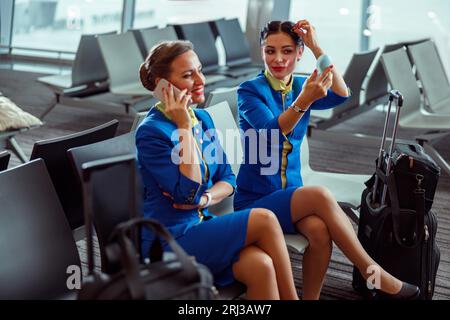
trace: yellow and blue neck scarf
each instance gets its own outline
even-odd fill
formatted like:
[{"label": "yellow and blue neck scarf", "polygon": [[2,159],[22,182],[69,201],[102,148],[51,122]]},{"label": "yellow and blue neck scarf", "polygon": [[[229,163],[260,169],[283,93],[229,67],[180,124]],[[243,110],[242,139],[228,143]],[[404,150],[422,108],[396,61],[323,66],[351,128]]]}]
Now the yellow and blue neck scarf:
[{"label": "yellow and blue neck scarf", "polygon": [[283,96],[291,92],[294,80],[293,82],[293,77],[292,75],[290,80],[287,84],[282,80],[278,79],[272,76],[268,70],[267,69],[263,72],[273,90],[281,92]]},{"label": "yellow and blue neck scarf", "polygon": [[[199,122],[191,106],[189,106],[188,109],[187,108],[191,121],[191,128],[195,127]],[[171,120],[171,118],[165,111],[165,105],[163,102],[159,102],[155,104],[155,106],[160,112],[164,114],[164,115],[167,119]]]}]

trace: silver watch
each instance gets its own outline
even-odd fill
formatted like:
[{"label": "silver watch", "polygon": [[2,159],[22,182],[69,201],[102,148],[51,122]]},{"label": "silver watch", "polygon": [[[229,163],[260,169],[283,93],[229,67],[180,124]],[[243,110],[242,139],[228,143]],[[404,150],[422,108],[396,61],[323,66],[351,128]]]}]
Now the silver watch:
[{"label": "silver watch", "polygon": [[294,105],[294,104],[290,105],[289,108],[293,109],[295,112],[300,113],[304,113],[308,110],[306,109],[304,110],[299,107]]},{"label": "silver watch", "polygon": [[207,208],[210,204],[212,201],[212,196],[210,192],[208,191],[206,191],[202,194],[205,195],[207,197],[207,201],[203,206],[203,208]]}]

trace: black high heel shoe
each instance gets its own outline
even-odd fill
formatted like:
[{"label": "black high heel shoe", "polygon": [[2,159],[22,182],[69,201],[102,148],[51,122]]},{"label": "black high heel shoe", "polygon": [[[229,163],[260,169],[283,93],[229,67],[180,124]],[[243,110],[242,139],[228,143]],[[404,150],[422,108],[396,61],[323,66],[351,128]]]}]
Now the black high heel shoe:
[{"label": "black high heel shoe", "polygon": [[380,300],[414,300],[418,298],[420,294],[420,290],[417,286],[410,284],[406,282],[402,282],[402,286],[399,292],[395,294],[390,294],[383,292],[379,291],[376,298]]}]

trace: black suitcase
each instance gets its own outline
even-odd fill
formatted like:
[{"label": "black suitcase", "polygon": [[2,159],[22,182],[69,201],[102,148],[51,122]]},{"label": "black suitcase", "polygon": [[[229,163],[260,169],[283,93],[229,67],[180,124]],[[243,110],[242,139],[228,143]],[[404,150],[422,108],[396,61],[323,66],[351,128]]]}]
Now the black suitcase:
[{"label": "black suitcase", "polygon": [[[395,139],[401,105],[403,99],[399,91],[390,91],[389,104],[382,141],[375,174],[366,183],[367,188],[363,192],[361,200],[360,216],[358,228],[358,237],[361,243],[370,256],[386,270],[401,280],[417,285],[421,291],[419,299],[431,299],[434,292],[435,280],[440,258],[440,251],[436,244],[437,220],[436,215],[431,209],[433,199],[440,170],[433,160],[424,153],[419,144],[401,144],[395,145]],[[397,110],[390,152],[386,155],[384,147],[392,100],[397,100]],[[366,282],[357,269],[353,269],[353,288],[369,298],[375,297],[375,291],[368,288]]]}]

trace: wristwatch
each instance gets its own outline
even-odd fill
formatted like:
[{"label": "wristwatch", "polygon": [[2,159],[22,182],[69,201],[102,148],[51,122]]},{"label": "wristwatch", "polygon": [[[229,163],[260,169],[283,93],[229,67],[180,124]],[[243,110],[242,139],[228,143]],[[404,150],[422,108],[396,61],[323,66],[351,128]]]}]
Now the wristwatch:
[{"label": "wristwatch", "polygon": [[299,113],[304,113],[308,110],[307,109],[303,110],[305,109],[302,109],[299,107],[293,104],[288,107],[292,109],[296,112]]}]

